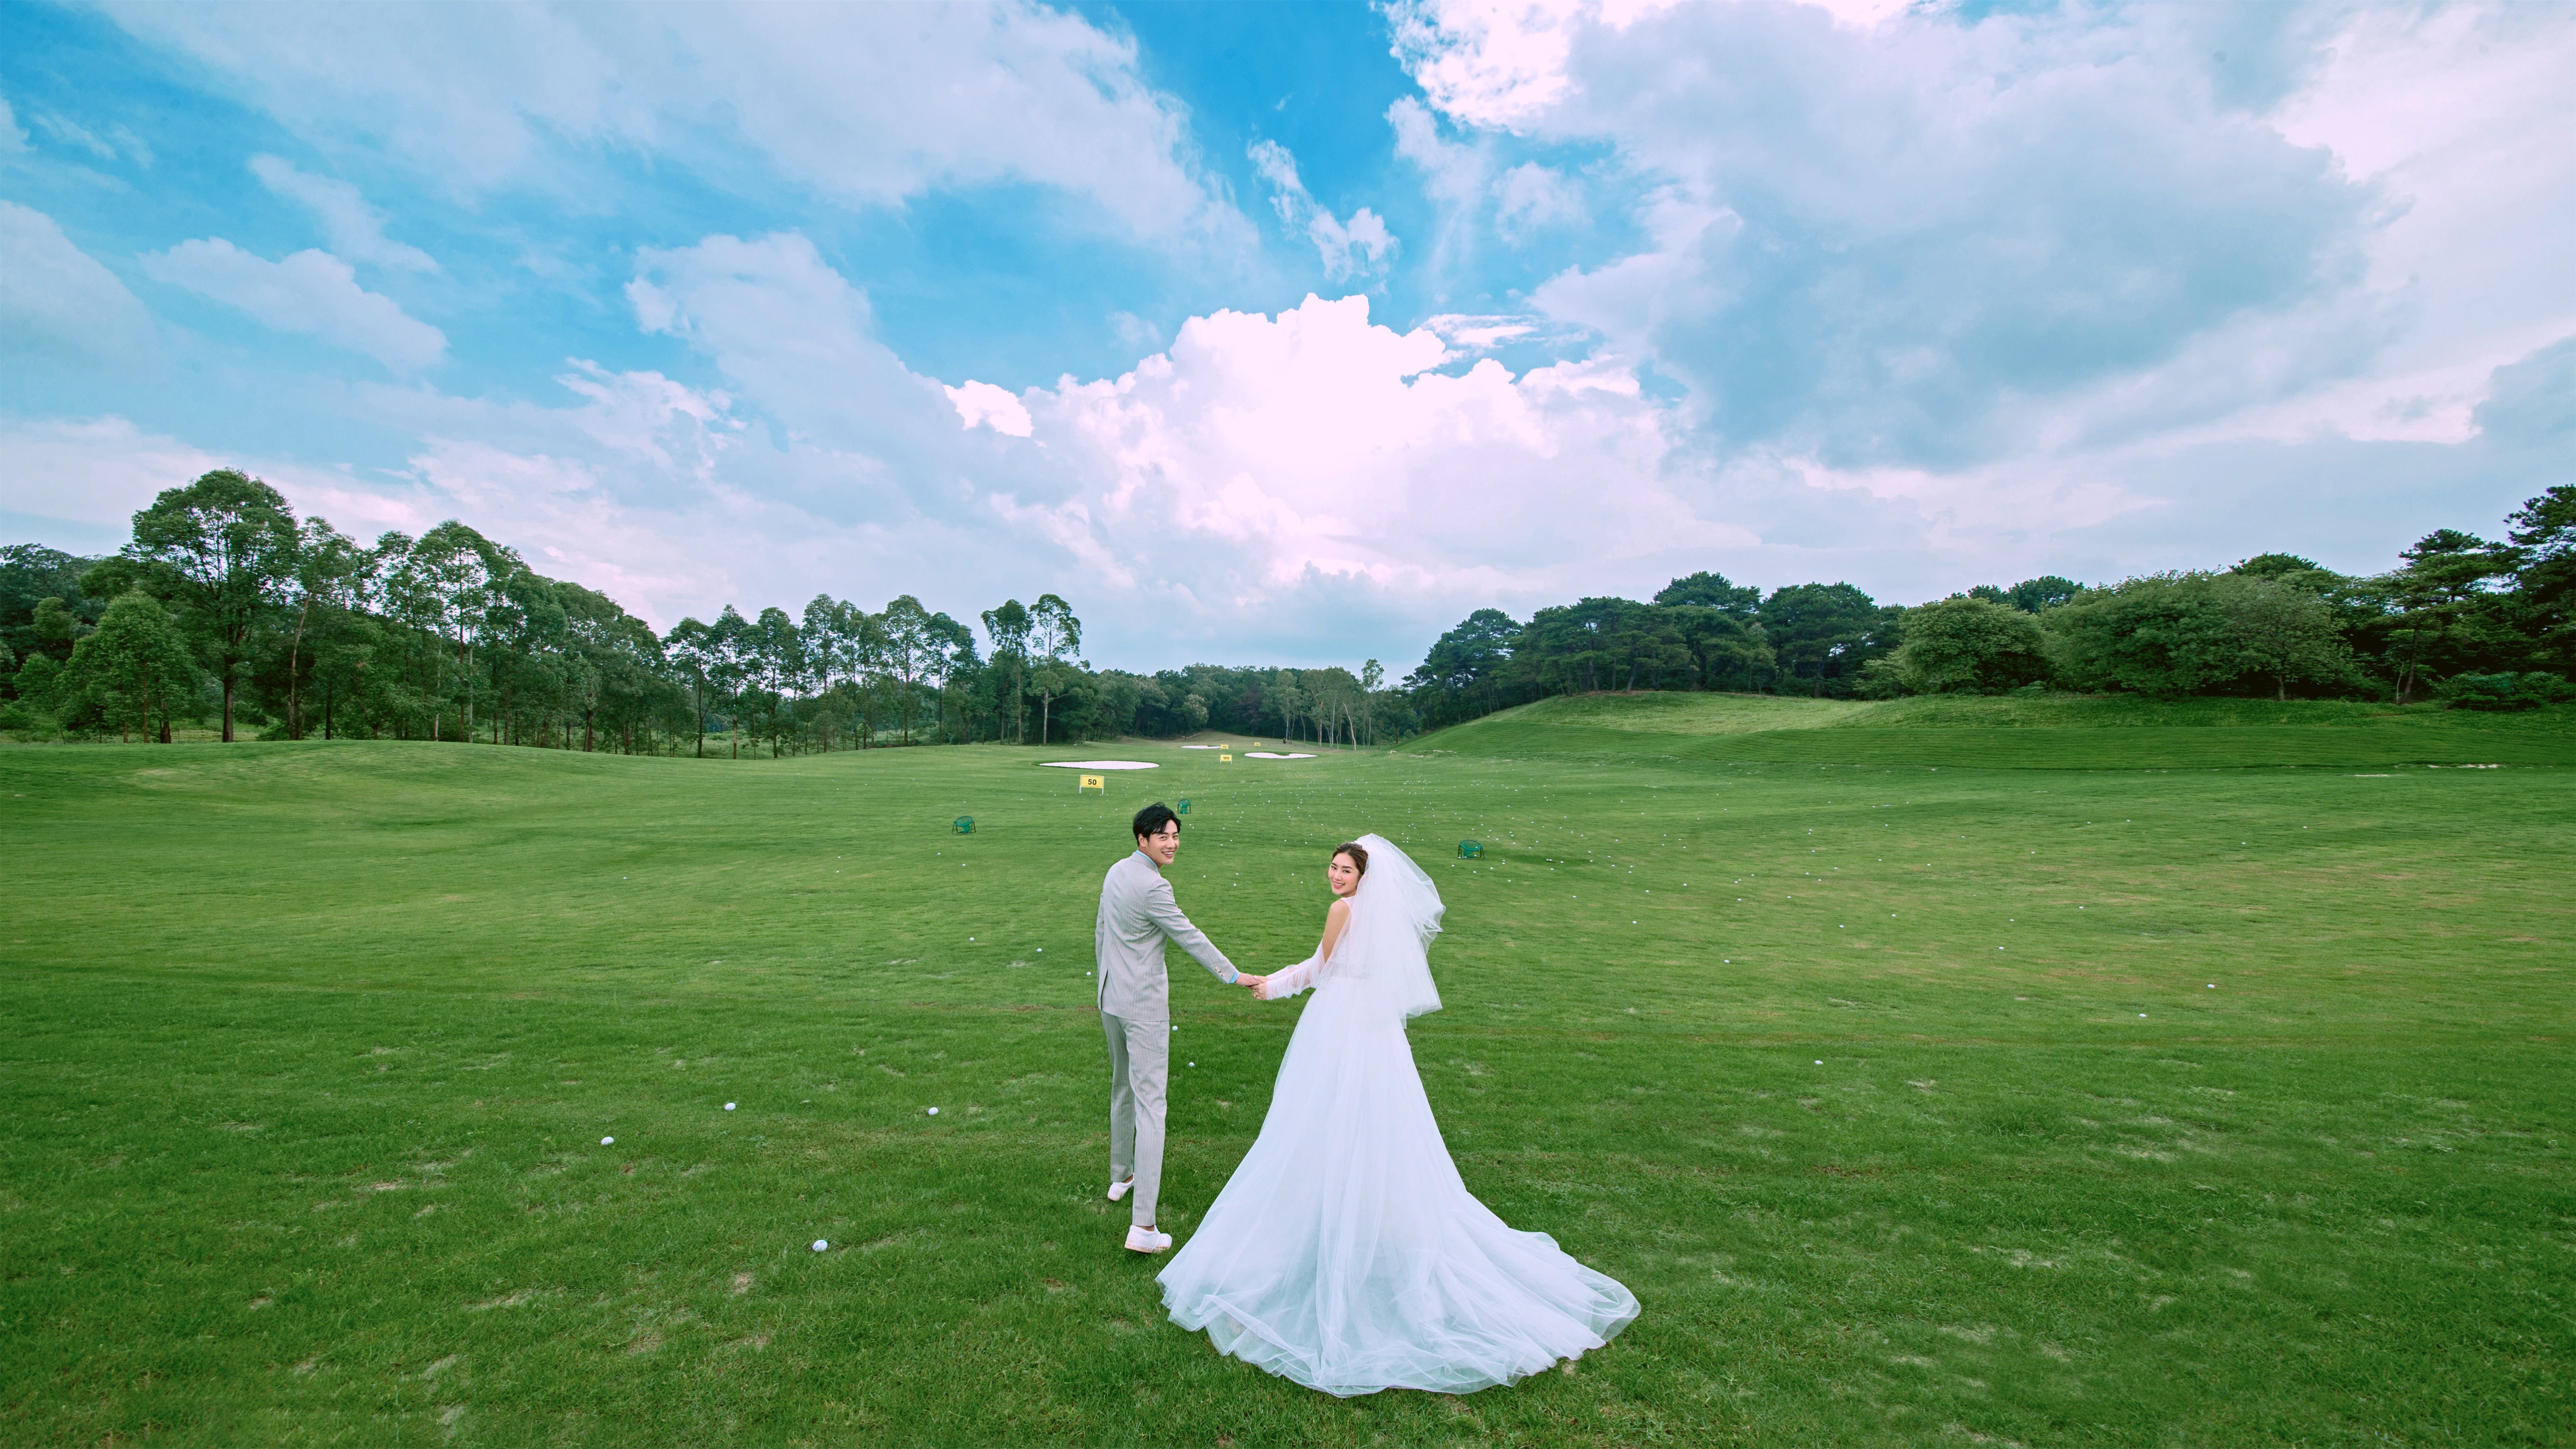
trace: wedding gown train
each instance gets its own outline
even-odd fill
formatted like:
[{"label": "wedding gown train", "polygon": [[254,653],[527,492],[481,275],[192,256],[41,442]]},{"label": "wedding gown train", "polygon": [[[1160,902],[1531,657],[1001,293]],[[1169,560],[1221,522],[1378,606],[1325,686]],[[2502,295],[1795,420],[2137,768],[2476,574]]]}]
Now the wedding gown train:
[{"label": "wedding gown train", "polygon": [[1573,1260],[1546,1233],[1515,1231],[1468,1192],[1444,1144],[1414,1064],[1404,1021],[1439,1004],[1423,956],[1441,911],[1431,880],[1391,844],[1369,836],[1370,863],[1331,961],[1310,961],[1272,978],[1269,995],[1316,987],[1286,1051],[1260,1136],[1185,1245],[1159,1277],[1172,1319],[1188,1330],[1205,1329],[1219,1350],[1319,1391],[1347,1397],[1395,1387],[1461,1393],[1507,1383],[1602,1345],[1638,1315],[1638,1300],[1620,1283]]}]

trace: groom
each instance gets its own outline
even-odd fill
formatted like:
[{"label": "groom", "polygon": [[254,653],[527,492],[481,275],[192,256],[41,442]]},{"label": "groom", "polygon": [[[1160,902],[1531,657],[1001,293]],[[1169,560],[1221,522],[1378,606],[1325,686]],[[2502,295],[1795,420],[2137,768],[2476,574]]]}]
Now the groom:
[{"label": "groom", "polygon": [[1106,1195],[1114,1202],[1133,1193],[1127,1249],[1154,1254],[1171,1247],[1171,1235],[1157,1231],[1155,1214],[1163,1147],[1170,1022],[1164,948],[1166,939],[1176,942],[1222,981],[1257,989],[1265,978],[1240,974],[1177,907],[1172,886],[1160,873],[1175,859],[1180,837],[1180,823],[1172,810],[1158,801],[1133,817],[1136,851],[1111,867],[1104,878],[1095,934],[1100,1009],[1113,1073],[1111,1136],[1112,1179]]}]

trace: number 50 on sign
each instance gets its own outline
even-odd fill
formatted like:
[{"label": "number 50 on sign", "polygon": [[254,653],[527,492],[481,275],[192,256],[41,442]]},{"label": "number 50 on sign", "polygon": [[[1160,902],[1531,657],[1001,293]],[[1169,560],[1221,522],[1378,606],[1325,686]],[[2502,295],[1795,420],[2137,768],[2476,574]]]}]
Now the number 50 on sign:
[{"label": "number 50 on sign", "polygon": [[1077,793],[1086,790],[1099,790],[1105,795],[1105,776],[1097,775],[1081,775],[1079,779]]}]

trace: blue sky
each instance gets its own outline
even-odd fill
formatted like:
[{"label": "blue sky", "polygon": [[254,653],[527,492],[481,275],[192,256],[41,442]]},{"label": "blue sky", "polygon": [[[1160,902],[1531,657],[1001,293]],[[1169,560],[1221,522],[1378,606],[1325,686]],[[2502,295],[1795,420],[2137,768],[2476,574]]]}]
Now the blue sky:
[{"label": "blue sky", "polygon": [[1096,663],[1389,661],[1399,673],[1464,613],[1651,591],[1701,567],[1764,586],[1845,579],[1899,603],[2052,571],[2094,581],[2287,549],[2367,572],[2433,526],[2481,528],[2576,464],[2575,10],[2542,6],[1661,4],[1653,0],[1406,0],[1389,6],[9,6],[0,28],[0,537],[97,552],[157,490],[236,464],[360,536],[457,517],[664,625],[720,607],[913,594],[958,616],[1051,590],[1075,601]]}]

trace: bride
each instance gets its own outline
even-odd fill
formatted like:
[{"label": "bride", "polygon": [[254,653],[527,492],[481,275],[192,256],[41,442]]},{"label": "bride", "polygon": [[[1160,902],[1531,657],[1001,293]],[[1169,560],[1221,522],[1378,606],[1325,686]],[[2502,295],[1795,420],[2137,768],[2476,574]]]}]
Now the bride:
[{"label": "bride", "polygon": [[1458,1394],[1512,1381],[1603,1344],[1639,1314],[1637,1299],[1622,1285],[1568,1257],[1546,1233],[1514,1231],[1467,1191],[1438,1131],[1409,1049],[1405,1020],[1440,1007],[1425,956],[1444,909],[1431,878],[1390,842],[1374,834],[1336,849],[1327,872],[1334,900],[1315,956],[1267,979],[1264,1000],[1317,989],[1288,1045],[1261,1134],[1188,1243],[1158,1277],[1174,1322],[1207,1332],[1218,1349],[1312,1388],[1344,1397],[1400,1387]]}]

